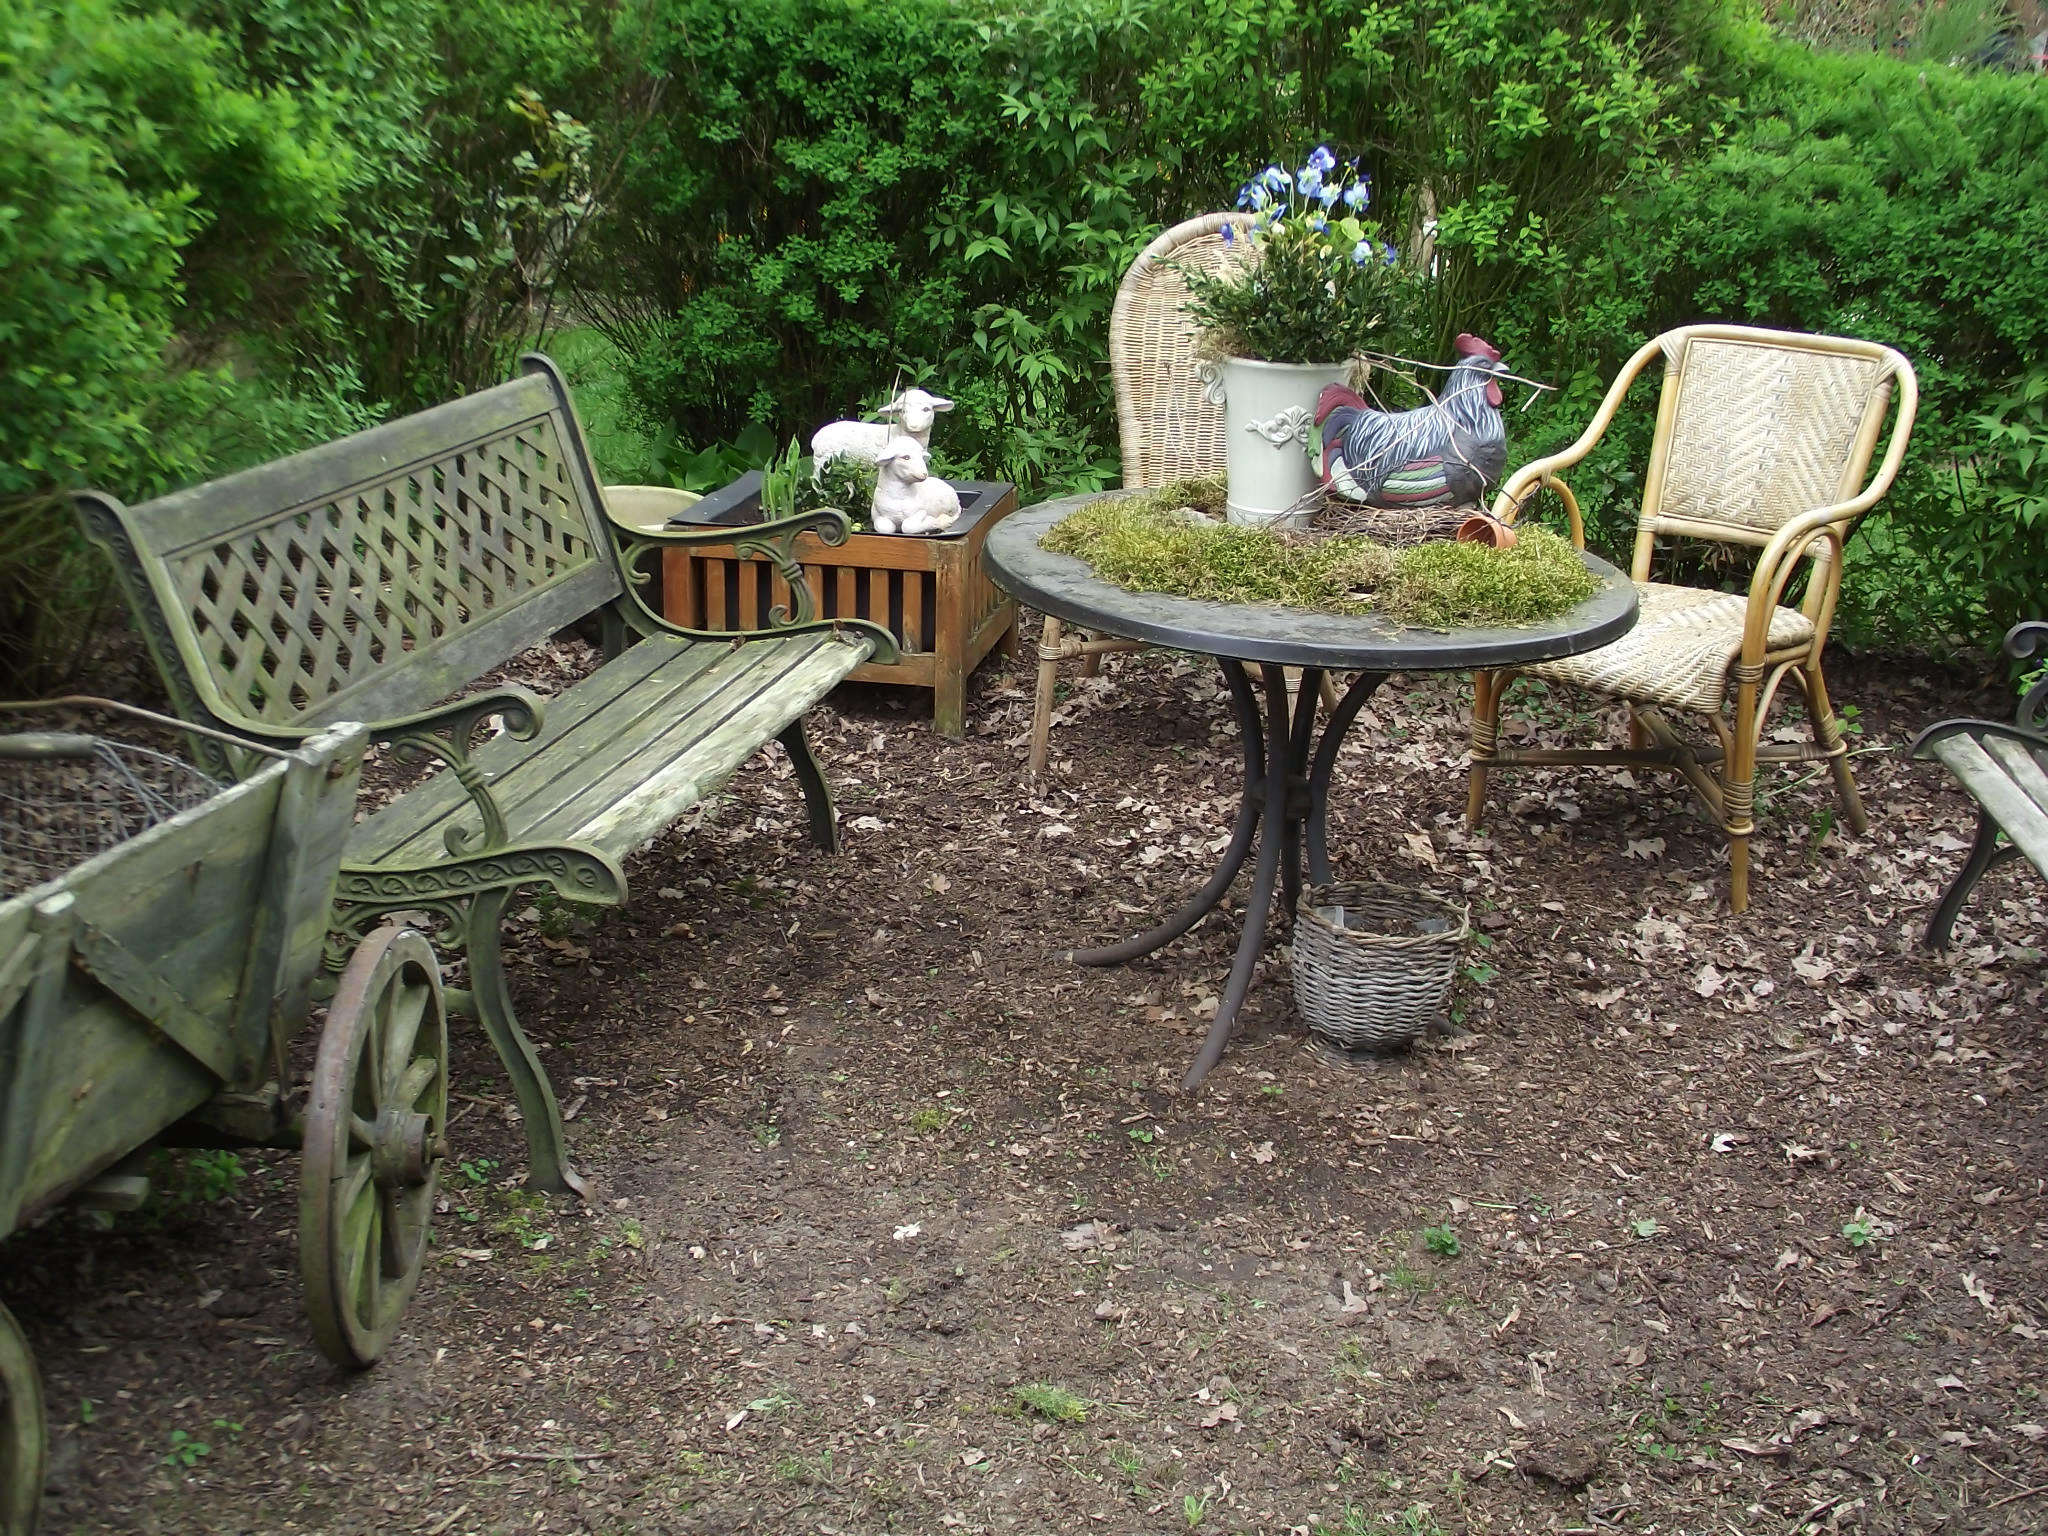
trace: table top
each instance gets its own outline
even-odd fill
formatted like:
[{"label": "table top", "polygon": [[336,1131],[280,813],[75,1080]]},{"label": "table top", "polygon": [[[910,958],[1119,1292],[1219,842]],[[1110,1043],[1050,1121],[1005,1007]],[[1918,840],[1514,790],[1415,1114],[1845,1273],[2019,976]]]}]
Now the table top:
[{"label": "table top", "polygon": [[1105,494],[1091,493],[1046,502],[1014,512],[991,533],[984,552],[985,569],[997,586],[1040,611],[1067,623],[1174,649],[1253,662],[1349,671],[1406,672],[1502,667],[1577,654],[1603,647],[1632,629],[1638,615],[1633,583],[1613,566],[1588,553],[1580,556],[1601,584],[1594,595],[1558,618],[1522,626],[1431,630],[1405,627],[1375,615],[1347,616],[1268,604],[1228,603],[1125,590],[1098,577],[1083,559],[1042,549],[1039,540],[1059,520]]}]

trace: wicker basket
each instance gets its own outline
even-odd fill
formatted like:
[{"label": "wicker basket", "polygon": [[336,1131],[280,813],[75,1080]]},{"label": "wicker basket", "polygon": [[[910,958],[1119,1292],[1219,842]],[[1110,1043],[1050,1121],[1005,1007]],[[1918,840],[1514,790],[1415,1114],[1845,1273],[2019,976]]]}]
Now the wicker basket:
[{"label": "wicker basket", "polygon": [[1442,1012],[1470,926],[1467,910],[1445,899],[1385,884],[1338,884],[1312,888],[1300,898],[1291,953],[1295,1001],[1315,1036],[1344,1052],[1388,1052],[1407,1048]]}]

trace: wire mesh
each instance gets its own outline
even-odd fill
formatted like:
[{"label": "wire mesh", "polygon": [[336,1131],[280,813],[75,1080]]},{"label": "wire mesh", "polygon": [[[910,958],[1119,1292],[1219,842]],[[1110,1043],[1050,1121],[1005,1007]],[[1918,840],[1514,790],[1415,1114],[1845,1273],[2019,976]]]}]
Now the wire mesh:
[{"label": "wire mesh", "polygon": [[0,736],[0,897],[11,897],[65,873],[98,854],[212,797],[223,787],[184,761],[155,749],[92,735],[50,732],[25,732]]}]

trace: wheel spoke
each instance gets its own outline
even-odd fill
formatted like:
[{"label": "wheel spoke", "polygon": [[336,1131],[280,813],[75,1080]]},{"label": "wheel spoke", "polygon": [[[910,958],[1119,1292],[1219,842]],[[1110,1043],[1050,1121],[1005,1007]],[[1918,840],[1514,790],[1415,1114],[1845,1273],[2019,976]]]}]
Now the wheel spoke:
[{"label": "wheel spoke", "polygon": [[367,1152],[373,1148],[375,1132],[373,1123],[357,1114],[351,1113],[348,1118],[350,1150]]},{"label": "wheel spoke", "polygon": [[422,1096],[435,1085],[440,1075],[440,1063],[431,1057],[421,1056],[413,1059],[400,1083],[393,1101],[398,1107],[417,1111]]},{"label": "wheel spoke", "polygon": [[400,1102],[404,1102],[403,1095],[396,1092],[406,1065],[413,1057],[420,1024],[430,1000],[430,991],[426,986],[405,983],[402,973],[394,978],[386,995],[387,1016],[380,1060],[379,1086],[391,1093]]}]

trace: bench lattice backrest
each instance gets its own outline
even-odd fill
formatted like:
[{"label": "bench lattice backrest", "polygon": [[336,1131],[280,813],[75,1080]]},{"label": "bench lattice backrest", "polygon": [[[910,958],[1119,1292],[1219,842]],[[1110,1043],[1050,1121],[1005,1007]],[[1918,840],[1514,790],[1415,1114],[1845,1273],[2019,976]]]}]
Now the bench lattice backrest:
[{"label": "bench lattice backrest", "polygon": [[96,492],[80,499],[89,530],[114,552],[123,581],[154,596],[131,605],[163,625],[148,637],[165,677],[183,682],[193,697],[179,700],[231,726],[302,728],[337,719],[386,720],[428,708],[549,634],[593,611],[623,590],[602,503],[565,385],[551,363],[535,356],[522,377],[490,390],[268,465],[130,508]]}]

